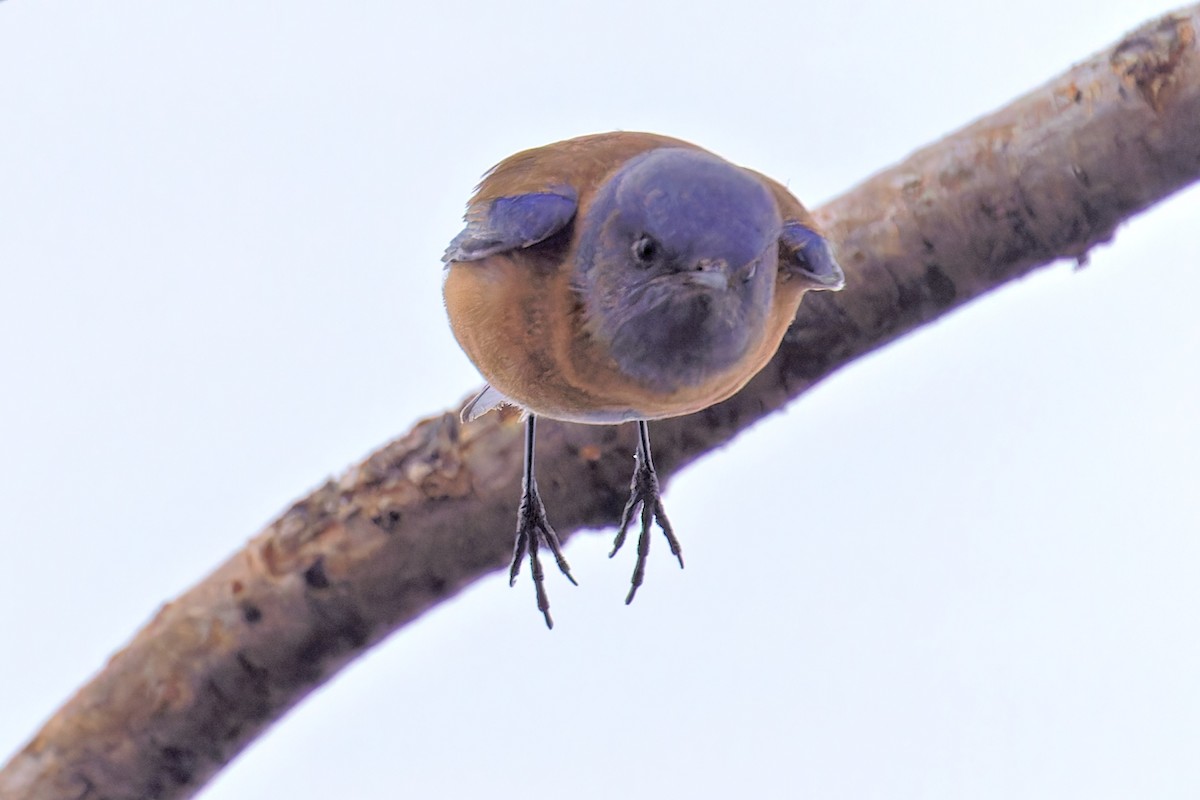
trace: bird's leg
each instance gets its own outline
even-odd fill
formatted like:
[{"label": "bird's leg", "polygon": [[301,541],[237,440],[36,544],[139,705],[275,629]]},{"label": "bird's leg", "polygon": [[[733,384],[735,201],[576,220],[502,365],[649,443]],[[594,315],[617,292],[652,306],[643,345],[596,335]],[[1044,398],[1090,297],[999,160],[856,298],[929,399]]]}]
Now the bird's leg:
[{"label": "bird's leg", "polygon": [[679,561],[680,567],[684,566],[681,548],[663,508],[658,477],[653,462],[649,440],[648,425],[644,420],[638,420],[639,440],[635,469],[631,482],[631,496],[623,511],[619,528],[610,556],[614,556],[624,543],[629,525],[640,505],[640,530],[637,546],[637,558],[626,603],[631,603],[644,578],[651,528],[654,522],[658,524],[668,541],[671,551]]},{"label": "bird's leg", "polygon": [[544,585],[544,573],[537,551],[542,544],[548,546],[552,552],[559,568],[572,584],[577,585],[562,551],[558,537],[547,521],[545,509],[538,492],[535,475],[534,445],[536,426],[536,415],[529,414],[526,424],[526,431],[522,487],[513,557],[510,569],[510,587],[515,585],[522,561],[528,551],[538,607],[542,613],[548,628],[553,628],[553,621],[549,612],[549,601]]}]

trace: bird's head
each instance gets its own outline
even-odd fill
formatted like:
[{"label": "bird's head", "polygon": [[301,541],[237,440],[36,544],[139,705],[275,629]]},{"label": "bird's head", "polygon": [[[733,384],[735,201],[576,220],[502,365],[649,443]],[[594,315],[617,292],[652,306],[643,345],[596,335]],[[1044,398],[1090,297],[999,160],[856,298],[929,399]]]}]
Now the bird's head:
[{"label": "bird's head", "polygon": [[[603,182],[579,222],[579,240],[573,278],[583,302],[589,333],[607,344],[622,372],[665,392],[699,383],[735,364],[762,339],[772,307],[785,224],[774,196],[760,177],[704,151],[681,148],[659,148],[630,159]],[[841,281],[835,262],[829,262],[836,275],[812,276],[815,283]]]}]

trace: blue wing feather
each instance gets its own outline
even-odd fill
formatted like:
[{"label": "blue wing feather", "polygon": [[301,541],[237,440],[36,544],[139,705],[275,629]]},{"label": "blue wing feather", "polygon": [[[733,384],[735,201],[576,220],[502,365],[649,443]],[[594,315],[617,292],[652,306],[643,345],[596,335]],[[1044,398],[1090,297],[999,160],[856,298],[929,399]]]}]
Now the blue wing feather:
[{"label": "blue wing feather", "polygon": [[814,288],[838,290],[844,286],[845,277],[829,243],[825,238],[803,224],[796,222],[785,222],[780,236],[781,252],[780,266],[794,274],[814,284]]},{"label": "blue wing feather", "polygon": [[564,228],[574,216],[578,207],[576,192],[567,186],[553,191],[541,192],[496,198],[469,209],[466,217],[467,225],[452,241],[442,257],[443,262],[480,260],[497,253],[529,247],[548,238]]}]

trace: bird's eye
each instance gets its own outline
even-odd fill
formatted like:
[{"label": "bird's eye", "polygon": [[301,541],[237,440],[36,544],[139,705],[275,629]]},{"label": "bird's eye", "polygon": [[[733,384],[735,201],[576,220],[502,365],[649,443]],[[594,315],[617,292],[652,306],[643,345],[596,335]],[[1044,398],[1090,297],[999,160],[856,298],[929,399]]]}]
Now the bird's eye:
[{"label": "bird's eye", "polygon": [[634,240],[631,249],[632,254],[635,260],[643,266],[647,266],[653,263],[658,257],[661,252],[661,246],[653,237],[643,234]]}]

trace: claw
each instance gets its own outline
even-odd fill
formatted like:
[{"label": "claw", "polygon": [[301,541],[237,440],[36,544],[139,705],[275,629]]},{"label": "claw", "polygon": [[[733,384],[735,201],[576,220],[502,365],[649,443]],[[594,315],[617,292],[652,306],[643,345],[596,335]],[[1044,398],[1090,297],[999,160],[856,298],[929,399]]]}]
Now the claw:
[{"label": "claw", "polygon": [[623,511],[620,524],[610,556],[615,556],[625,542],[629,525],[637,511],[640,518],[640,528],[637,545],[637,557],[631,580],[631,587],[625,601],[627,605],[631,603],[644,580],[652,527],[656,522],[668,541],[672,553],[676,557],[682,569],[684,565],[680,544],[667,517],[661,499],[661,492],[658,477],[652,459],[647,426],[644,421],[639,421],[639,445],[636,457],[637,464],[631,482],[631,495]]},{"label": "claw", "polygon": [[573,585],[578,585],[563,554],[558,536],[548,522],[544,506],[539,494],[534,473],[533,445],[535,434],[535,417],[531,415],[527,419],[525,462],[522,497],[520,502],[513,557],[509,572],[510,586],[515,586],[522,562],[528,553],[538,608],[541,612],[549,629],[553,629],[553,621],[549,611],[549,600],[544,584],[544,572],[538,553],[539,547],[545,545],[551,550],[558,568]]}]

